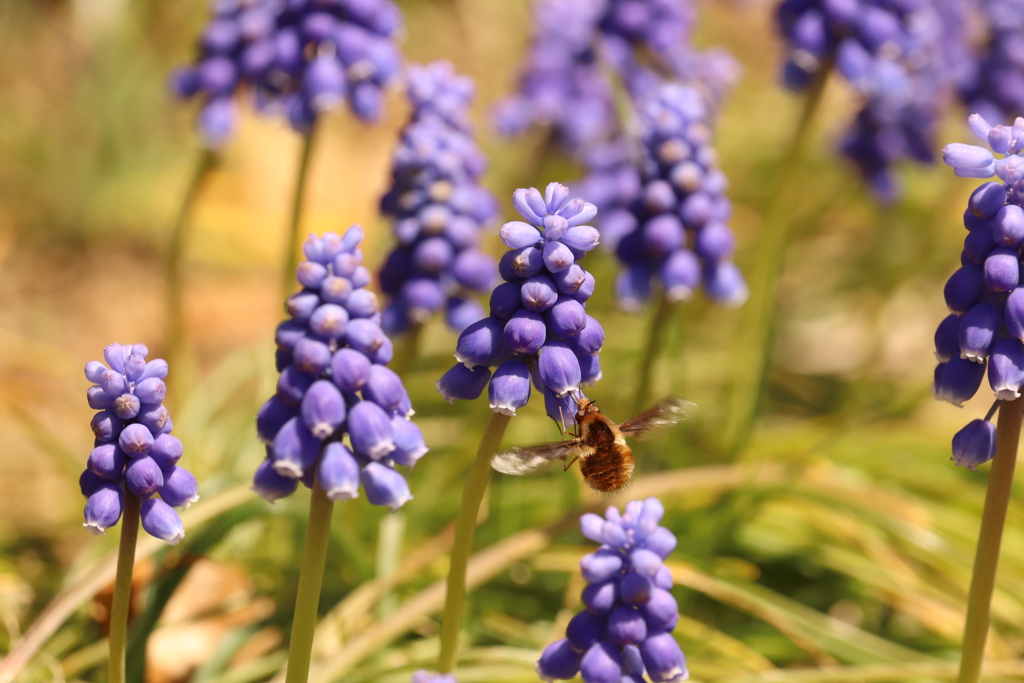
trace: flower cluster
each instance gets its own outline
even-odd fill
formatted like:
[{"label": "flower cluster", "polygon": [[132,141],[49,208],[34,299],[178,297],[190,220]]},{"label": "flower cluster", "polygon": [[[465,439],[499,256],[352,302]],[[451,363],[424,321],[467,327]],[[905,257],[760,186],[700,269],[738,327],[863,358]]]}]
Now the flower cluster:
[{"label": "flower cluster", "polygon": [[[935,334],[936,355],[939,363],[935,371],[933,390],[936,398],[960,406],[976,394],[987,371],[989,383],[998,401],[1018,399],[1024,380],[1024,288],[1021,284],[1021,251],[1024,241],[1024,118],[1017,118],[1013,126],[992,126],[976,113],[969,118],[970,128],[992,148],[955,143],[943,149],[943,160],[961,177],[984,178],[996,176],[1003,182],[987,182],[973,191],[963,221],[969,232],[965,238],[960,267],[947,281],[944,294],[950,315],[941,322]],[[995,428],[987,419],[970,422],[953,440],[954,461],[971,468],[992,458],[995,450]],[[997,160],[992,152],[1006,156]]]},{"label": "flower cluster", "polygon": [[142,498],[141,519],[143,528],[151,535],[175,546],[184,536],[182,521],[172,507],[186,508],[198,498],[196,481],[192,474],[177,464],[183,451],[181,442],[171,434],[172,422],[163,403],[166,393],[165,379],[169,370],[166,361],[157,359],[147,362],[148,348],[141,344],[127,345],[113,344],[104,348],[104,362],[90,361],[85,368],[85,375],[92,384],[87,393],[89,406],[97,411],[91,422],[95,443],[80,481],[81,492],[87,499],[84,526],[96,534],[102,534],[119,520],[123,511],[125,492]]},{"label": "flower cluster", "polygon": [[959,93],[969,110],[978,113],[987,120],[1004,120],[1024,111],[1024,64],[1020,57],[1021,36],[1024,31],[1024,0],[983,0],[978,6],[988,25],[989,36],[980,54],[969,62],[969,70],[960,81]]},{"label": "flower cluster", "polygon": [[[508,250],[499,262],[499,272],[504,281],[493,290],[490,301],[490,315],[468,326],[458,338],[455,355],[458,362],[437,383],[439,393],[448,401],[476,399],[487,386],[491,410],[509,415],[528,403],[531,391],[531,377],[543,394],[548,415],[565,425],[573,420],[579,384],[597,382],[601,373],[598,355],[605,336],[600,324],[586,313],[585,304],[594,291],[595,278],[576,262],[598,245],[599,231],[587,224],[598,212],[594,205],[579,199],[568,200],[569,189],[559,183],[550,183],[543,196],[536,188],[515,190],[513,204],[525,221],[505,222],[499,233]],[[497,366],[492,377],[490,366]]]},{"label": "flower cluster", "polygon": [[382,88],[398,76],[401,58],[394,41],[403,21],[400,12],[390,0],[299,0],[284,2],[277,0],[216,0],[213,16],[200,39],[195,64],[176,70],[171,79],[172,90],[181,98],[202,97],[203,103],[196,126],[209,147],[220,146],[232,133],[237,115],[233,97],[243,84],[249,84],[261,110],[284,112],[295,130],[308,131],[319,113],[335,108],[347,99],[353,111],[363,120],[376,120],[381,108]]},{"label": "flower cluster", "polygon": [[659,280],[668,300],[688,299],[702,283],[709,297],[728,306],[744,303],[749,292],[741,272],[730,259],[736,242],[727,222],[731,215],[731,205],[725,194],[727,179],[718,167],[704,97],[694,88],[672,84],[663,86],[654,97],[646,101],[640,116],[644,156],[635,175],[630,173],[632,166],[613,150],[588,178],[587,187],[609,208],[600,225],[603,245],[614,250],[624,266],[617,279],[616,294],[620,307],[636,311],[650,296],[652,279]]},{"label": "flower cluster", "polygon": [[469,295],[474,292],[489,292],[498,276],[495,260],[478,248],[483,226],[498,215],[496,199],[478,183],[486,167],[486,158],[472,137],[468,121],[474,88],[471,78],[457,75],[449,62],[434,62],[428,66],[410,66],[407,78],[408,93],[414,112],[393,154],[392,186],[381,202],[382,214],[392,217],[398,245],[387,258],[380,274],[381,290],[391,298],[383,312],[383,328],[390,334],[402,332],[411,325],[421,324],[444,307],[449,326],[457,332],[484,316],[482,306]]},{"label": "flower cluster", "polygon": [[784,0],[778,8],[778,23],[787,45],[787,57],[783,72],[784,83],[794,91],[808,87],[820,70],[831,63],[865,101],[843,142],[841,151],[854,163],[880,200],[893,201],[899,192],[890,167],[906,157],[926,164],[934,161],[932,150],[937,123],[968,60],[965,4],[957,0],[906,3],[889,0],[852,0],[841,2],[826,0]]},{"label": "flower cluster", "polygon": [[411,683],[459,683],[453,674],[442,674],[434,673],[424,670],[418,670],[412,674]]},{"label": "flower cluster", "polygon": [[267,445],[267,458],[256,470],[253,489],[270,502],[295,492],[299,480],[310,488],[316,482],[332,501],[356,498],[361,481],[370,503],[396,509],[412,498],[407,483],[394,465],[412,466],[428,451],[419,428],[408,418],[414,413],[401,379],[386,366],[392,356],[392,344],[382,331],[376,296],[365,288],[371,280],[369,272],[361,263],[362,228],[353,225],[343,236],[328,232],[321,239],[311,234],[303,246],[307,260],[299,264],[296,275],[304,289],[288,298],[285,306],[290,317],[278,326],[276,336],[279,377],[276,394],[263,405],[257,416],[257,433]]},{"label": "flower cluster", "polygon": [[615,507],[609,507],[604,518],[589,512],[580,519],[583,536],[601,544],[601,548],[580,560],[581,571],[588,584],[581,594],[586,611],[578,613],[567,625],[565,638],[554,642],[545,649],[537,665],[538,675],[547,681],[571,679],[579,673],[585,683],[626,682],[639,683],[648,677],[656,683],[684,681],[688,676],[685,657],[671,633],[679,619],[678,606],[670,591],[673,585],[671,574],[663,562],[676,547],[677,541],[671,530],[657,525],[665,514],[661,502],[653,497],[643,501],[629,501],[622,515]]}]

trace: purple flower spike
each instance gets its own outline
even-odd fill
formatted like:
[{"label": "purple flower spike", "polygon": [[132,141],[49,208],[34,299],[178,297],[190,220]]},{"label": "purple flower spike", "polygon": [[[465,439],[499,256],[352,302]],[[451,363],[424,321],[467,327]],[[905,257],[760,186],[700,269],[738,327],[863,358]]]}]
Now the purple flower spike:
[{"label": "purple flower spike", "polygon": [[[167,410],[161,403],[167,394],[164,379],[168,373],[167,363],[160,358],[147,362],[148,348],[141,344],[128,345],[112,344],[103,349],[105,362],[93,361],[85,365],[86,378],[95,383],[87,392],[90,406],[99,410],[90,422],[97,440],[80,481],[81,492],[87,497],[85,525],[96,534],[117,523],[123,510],[125,490],[130,494],[159,502],[162,506],[186,506],[198,498],[196,480],[185,469],[177,466],[183,451],[181,442],[170,434],[172,424]],[[166,540],[165,535],[156,534],[143,523],[150,534]],[[150,498],[158,493],[163,500]]]},{"label": "purple flower spike", "polygon": [[610,507],[603,518],[594,514],[585,514],[580,519],[581,530],[585,536],[602,544],[599,550],[581,559],[581,571],[588,584],[581,595],[586,610],[576,615],[567,626],[565,640],[556,641],[545,650],[538,665],[538,672],[544,680],[567,679],[581,673],[583,680],[616,683],[642,679],[645,669],[654,681],[680,681],[686,679],[685,659],[670,633],[679,619],[677,603],[667,589],[656,587],[667,573],[667,585],[671,588],[671,576],[662,562],[675,546],[675,536],[666,528],[658,526],[665,511],[658,499],[650,498],[645,501],[630,501],[623,512]]},{"label": "purple flower spike", "polygon": [[142,502],[141,511],[141,519],[143,528],[152,536],[162,539],[170,545],[177,545],[185,535],[181,519],[171,506],[159,498],[148,498]]},{"label": "purple flower spike", "polygon": [[[392,355],[392,343],[382,332],[376,296],[365,288],[372,278],[362,264],[361,242],[364,231],[353,225],[342,235],[327,233],[321,237],[310,235],[303,246],[308,261],[298,266],[297,278],[304,289],[288,298],[289,320],[278,327],[278,344],[285,338],[292,353],[278,358],[280,371],[277,394],[264,404],[257,417],[257,433],[269,445],[267,459],[256,468],[252,489],[271,502],[295,492],[298,480],[310,487],[317,480],[330,499],[338,501],[359,497],[359,487],[369,481],[379,486],[376,494],[366,496],[372,504],[392,506],[395,497],[380,492],[395,489],[393,476],[379,473],[378,466],[394,474],[409,491],[394,465],[411,466],[428,451],[421,433],[408,419],[414,412],[401,379],[386,366]],[[372,460],[376,474],[368,480],[359,467]],[[351,447],[343,445],[347,434]]]}]

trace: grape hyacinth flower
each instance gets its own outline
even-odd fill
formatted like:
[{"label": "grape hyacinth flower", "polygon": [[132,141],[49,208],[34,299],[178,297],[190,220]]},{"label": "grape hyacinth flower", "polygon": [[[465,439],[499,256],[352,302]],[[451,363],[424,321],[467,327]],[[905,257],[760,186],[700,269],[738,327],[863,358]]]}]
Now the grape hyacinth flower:
[{"label": "grape hyacinth flower", "polygon": [[443,674],[435,673],[424,670],[418,670],[412,674],[411,683],[458,683],[457,679],[452,674]]},{"label": "grape hyacinth flower", "polygon": [[192,65],[178,69],[171,77],[171,89],[181,98],[202,97],[203,104],[196,124],[208,147],[222,146],[234,130],[237,113],[233,98],[242,87],[247,85],[261,110],[285,113],[296,131],[309,131],[318,115],[348,101],[353,112],[364,121],[375,121],[380,113],[383,88],[398,77],[401,59],[395,40],[402,27],[402,16],[391,0],[342,0],[338,2],[280,2],[276,0],[236,0],[214,3],[214,15],[200,38],[197,58]]},{"label": "grape hyacinth flower", "polygon": [[958,82],[959,95],[969,111],[976,112],[984,118],[991,121],[1005,120],[1024,112],[1024,64],[1020,57],[1020,37],[1024,31],[1024,3],[1020,0],[984,0],[978,4],[979,12],[985,21],[988,35],[981,49],[967,63],[967,71]]},{"label": "grape hyacinth flower", "polygon": [[90,423],[96,439],[80,481],[81,492],[86,498],[84,526],[98,536],[118,522],[125,508],[125,493],[141,498],[141,523],[148,534],[176,546],[185,535],[181,520],[173,508],[186,508],[198,499],[197,483],[192,474],[178,464],[183,451],[181,442],[171,434],[172,422],[163,401],[166,393],[167,362],[161,359],[146,361],[149,349],[143,344],[111,344],[104,349],[105,362],[93,361],[86,365],[85,375],[94,384],[87,391],[89,406],[97,412]]},{"label": "grape hyacinth flower", "polygon": [[725,306],[740,306],[749,294],[743,275],[730,259],[736,242],[727,222],[731,215],[731,205],[725,193],[729,183],[717,164],[717,155],[710,141],[709,110],[702,95],[694,88],[670,83],[645,102],[639,117],[644,156],[635,175],[629,172],[622,150],[608,150],[610,163],[602,159],[603,172],[591,176],[586,185],[611,206],[601,222],[601,237],[605,247],[615,252],[623,265],[615,286],[618,305],[627,310],[638,310],[650,296],[653,281],[658,282],[668,302],[689,299],[702,284],[709,297]]},{"label": "grape hyacinth flower", "polygon": [[437,383],[439,393],[448,401],[476,399],[486,387],[492,412],[512,416],[530,400],[531,383],[542,391],[548,415],[564,426],[573,423],[580,384],[592,384],[601,378],[599,354],[605,335],[599,323],[586,313],[586,303],[594,290],[594,277],[580,267],[578,261],[598,244],[599,232],[587,223],[597,215],[596,206],[580,199],[569,199],[569,190],[563,185],[551,182],[543,195],[535,188],[517,189],[512,201],[524,220],[505,223],[499,233],[508,250],[499,262],[499,273],[504,281],[491,293],[490,314],[465,328],[456,343],[456,364]]},{"label": "grape hyacinth flower", "polygon": [[584,536],[601,544],[596,552],[587,555],[580,561],[581,573],[588,583],[581,594],[585,609],[572,618],[566,629],[566,638],[554,642],[545,649],[537,665],[537,673],[544,681],[567,680],[580,675],[585,683],[653,681],[659,683],[685,681],[688,676],[685,657],[671,633],[679,619],[678,606],[671,592],[673,584],[671,573],[663,562],[677,546],[676,536],[668,529],[659,525],[665,511],[660,501],[654,497],[627,503],[624,514],[614,507],[609,507],[604,517],[591,513],[581,516],[580,525]]},{"label": "grape hyacinth flower", "polygon": [[411,467],[428,451],[421,432],[409,418],[413,411],[401,379],[387,367],[392,355],[392,345],[381,329],[377,298],[367,287],[371,274],[361,263],[362,228],[352,225],[342,237],[329,231],[323,237],[309,236],[303,248],[307,259],[298,265],[297,276],[303,288],[287,299],[286,309],[290,317],[277,327],[277,366],[280,373],[277,391],[259,410],[256,431],[267,446],[267,458],[255,471],[253,489],[270,502],[294,493],[299,481],[311,488],[315,478],[332,502],[356,498],[361,484],[370,503],[396,510],[412,498],[408,485],[395,465]]},{"label": "grape hyacinth flower", "polygon": [[487,166],[485,156],[472,137],[468,111],[475,90],[471,78],[457,75],[449,62],[439,61],[425,66],[413,65],[408,69],[407,90],[414,111],[393,155],[392,186],[381,202],[382,213],[392,219],[398,244],[385,261],[380,274],[381,289],[390,299],[382,314],[382,327],[390,334],[397,334],[424,323],[431,316],[444,308],[449,327],[458,332],[485,315],[482,307],[471,295],[490,291],[498,274],[495,259],[479,249],[482,228],[497,216],[497,201],[478,181]]}]

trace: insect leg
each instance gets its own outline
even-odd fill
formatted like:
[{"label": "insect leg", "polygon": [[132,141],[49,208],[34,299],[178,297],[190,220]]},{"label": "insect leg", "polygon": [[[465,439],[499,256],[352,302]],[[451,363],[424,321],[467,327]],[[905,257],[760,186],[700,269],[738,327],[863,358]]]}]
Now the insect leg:
[{"label": "insect leg", "polygon": [[564,467],[563,471],[567,471],[576,461],[579,457],[579,455],[575,455]]}]

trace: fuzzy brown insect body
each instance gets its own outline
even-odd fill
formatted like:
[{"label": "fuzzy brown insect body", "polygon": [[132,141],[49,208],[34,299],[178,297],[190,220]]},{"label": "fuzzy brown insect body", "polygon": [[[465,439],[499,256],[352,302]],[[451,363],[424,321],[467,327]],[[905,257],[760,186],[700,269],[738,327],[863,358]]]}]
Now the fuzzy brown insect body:
[{"label": "fuzzy brown insect body", "polygon": [[514,448],[497,454],[492,460],[492,468],[505,474],[522,475],[532,472],[547,462],[558,459],[566,460],[565,471],[578,460],[586,484],[595,490],[608,493],[617,491],[627,485],[633,474],[634,462],[632,451],[626,440],[627,436],[641,440],[659,430],[670,426],[689,415],[694,405],[675,397],[666,397],[647,410],[621,424],[617,424],[601,413],[594,402],[584,398],[579,401],[575,418],[575,433],[571,440],[524,448]]}]

